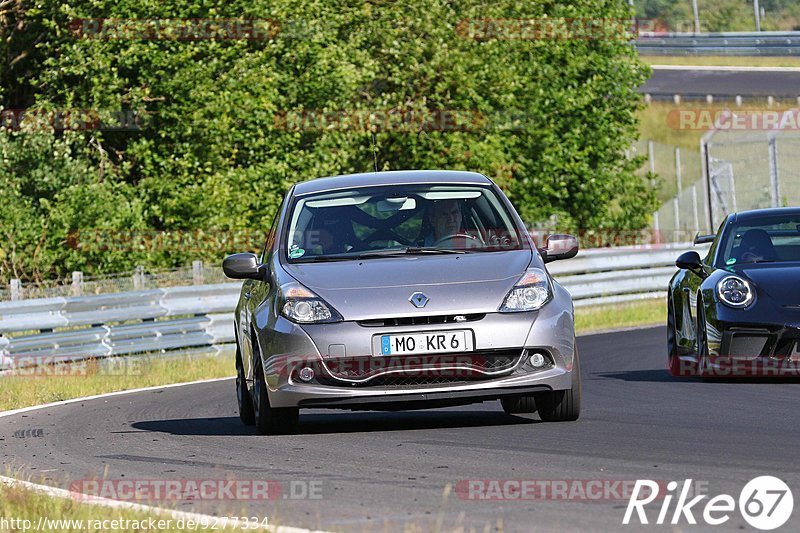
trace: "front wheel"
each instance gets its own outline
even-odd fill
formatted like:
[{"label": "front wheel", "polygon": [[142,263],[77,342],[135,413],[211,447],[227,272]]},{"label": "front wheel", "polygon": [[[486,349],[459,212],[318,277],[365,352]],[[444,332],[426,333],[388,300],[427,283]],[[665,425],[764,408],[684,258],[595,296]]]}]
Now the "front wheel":
[{"label": "front wheel", "polygon": [[535,403],[541,419],[544,421],[573,421],[578,419],[580,414],[582,390],[580,368],[577,345],[575,349],[572,373],[572,385],[570,389],[553,391],[541,392],[535,394]]},{"label": "front wheel", "polygon": [[521,396],[505,397],[501,399],[501,404],[505,413],[509,414],[535,413],[537,409],[535,402],[534,394]]},{"label": "front wheel", "polygon": [[707,326],[705,318],[705,314],[702,302],[698,297],[697,310],[696,341],[697,369],[697,375],[701,377],[708,377],[711,375],[707,337]]},{"label": "front wheel", "polygon": [[243,365],[240,352],[237,346],[236,357],[236,367],[237,371],[236,384],[236,389],[239,412],[240,420],[246,425],[251,426],[255,424],[255,416],[253,402],[252,398],[248,389]]},{"label": "front wheel", "polygon": [[299,419],[299,408],[295,407],[275,408],[271,407],[269,401],[267,387],[264,377],[261,363],[259,358],[256,364],[256,370],[254,379],[253,402],[254,415],[256,428],[259,434],[264,435],[285,434],[295,432]]},{"label": "front wheel", "polygon": [[670,374],[675,377],[679,377],[689,375],[686,368],[682,369],[682,363],[678,355],[678,350],[676,336],[676,325],[674,303],[670,295],[667,305],[668,309],[667,330],[667,350],[668,354],[667,367]]}]

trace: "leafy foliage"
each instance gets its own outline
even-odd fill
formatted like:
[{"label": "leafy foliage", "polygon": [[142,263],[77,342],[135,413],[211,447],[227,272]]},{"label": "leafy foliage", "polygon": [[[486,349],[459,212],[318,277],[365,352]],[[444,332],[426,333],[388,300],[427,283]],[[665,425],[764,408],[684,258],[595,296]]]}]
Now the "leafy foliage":
[{"label": "leafy foliage", "polygon": [[[176,2],[117,0],[18,0],[0,16],[4,57],[0,93],[2,107],[35,110],[89,110],[109,125],[120,110],[137,115],[137,128],[54,131],[0,131],[0,183],[8,206],[0,215],[0,231],[6,240],[0,253],[0,280],[60,276],[75,268],[92,273],[127,270],[138,264],[153,266],[179,265],[198,258],[214,261],[233,249],[119,249],[96,240],[79,241],[87,231],[232,231],[266,227],[291,183],[321,176],[372,170],[374,142],[380,169],[439,168],[475,170],[490,176],[505,189],[526,220],[535,225],[556,214],[563,229],[598,228],[639,229],[656,206],[650,184],[633,174],[638,162],[625,159],[624,152],[636,135],[637,87],[648,75],[624,33],[589,39],[520,39],[503,32],[474,39],[464,31],[465,23],[479,19],[629,19],[627,3],[609,0],[554,2],[396,0],[266,0],[248,1],[180,0]],[[276,21],[281,29],[269,39],[197,40],[121,38],[75,34],[76,19],[252,19]],[[353,117],[385,116],[448,117],[454,112],[469,119],[465,124],[434,127],[424,121],[395,129],[376,119],[369,128],[353,124]],[[319,116],[327,112],[350,117],[351,121],[318,124],[305,120],[296,128],[282,116]],[[260,243],[253,239],[245,245],[256,250]]]}]

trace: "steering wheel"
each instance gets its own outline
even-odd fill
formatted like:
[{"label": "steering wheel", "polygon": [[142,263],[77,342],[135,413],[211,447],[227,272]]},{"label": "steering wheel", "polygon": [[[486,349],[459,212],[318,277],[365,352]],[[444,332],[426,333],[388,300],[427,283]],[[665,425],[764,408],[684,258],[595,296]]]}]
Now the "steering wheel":
[{"label": "steering wheel", "polygon": [[472,235],[464,233],[456,233],[454,234],[448,235],[441,238],[432,245],[435,246],[439,246],[441,243],[458,238],[465,238],[470,239],[474,241],[479,241],[479,239]]}]

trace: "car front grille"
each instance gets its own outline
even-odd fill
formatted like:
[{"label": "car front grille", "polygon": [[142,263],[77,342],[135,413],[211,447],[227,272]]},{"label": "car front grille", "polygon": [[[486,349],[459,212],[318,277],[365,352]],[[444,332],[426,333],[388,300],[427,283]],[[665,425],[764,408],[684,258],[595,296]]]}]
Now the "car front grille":
[{"label": "car front grille", "polygon": [[356,322],[363,327],[388,327],[399,326],[434,325],[439,324],[462,323],[476,321],[483,319],[486,314],[463,314],[461,315],[446,315],[424,316],[413,316],[390,318],[373,319],[360,321]]},{"label": "car front grille", "polygon": [[467,353],[449,354],[361,357],[326,359],[324,363],[325,372],[316,378],[319,384],[359,386],[424,385],[473,381],[493,378],[510,372],[518,365],[525,352],[520,349],[506,349],[502,350],[485,350]]},{"label": "car front grille", "polygon": [[452,377],[423,377],[397,376],[391,375],[380,376],[376,377],[364,384],[369,386],[390,387],[404,387],[423,386],[452,384],[466,384],[475,380],[465,380],[464,378]]},{"label": "car front grille", "polygon": [[800,328],[792,327],[770,327],[730,326],[723,333],[719,355],[738,360],[753,360],[761,358],[789,359],[796,350],[795,346],[800,340]]}]

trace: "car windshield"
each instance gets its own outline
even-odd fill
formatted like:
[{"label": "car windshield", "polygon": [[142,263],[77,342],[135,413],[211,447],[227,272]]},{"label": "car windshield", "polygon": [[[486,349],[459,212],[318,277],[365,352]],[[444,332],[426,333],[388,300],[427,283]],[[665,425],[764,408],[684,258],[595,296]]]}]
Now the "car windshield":
[{"label": "car windshield", "polygon": [[352,189],[303,196],[296,201],[290,215],[285,252],[290,262],[332,261],[412,254],[470,253],[520,249],[523,243],[512,217],[499,197],[490,187],[463,185],[395,185]]},{"label": "car windshield", "polygon": [[744,263],[756,263],[800,261],[800,218],[795,214],[749,219],[736,223],[729,227],[724,237],[716,265],[721,268]]}]

